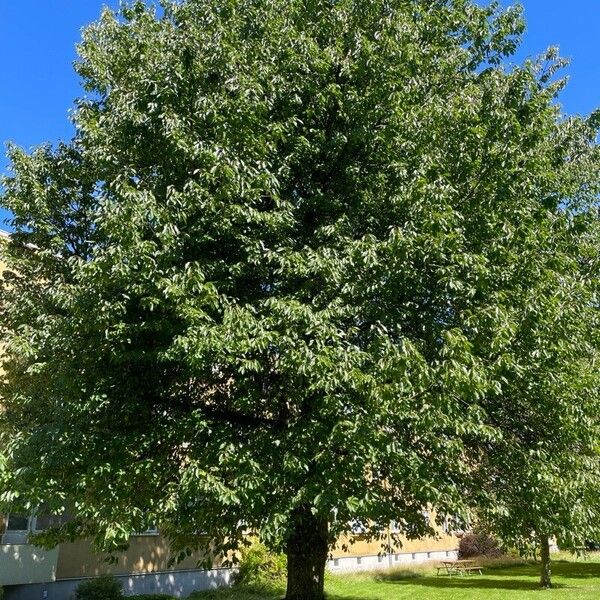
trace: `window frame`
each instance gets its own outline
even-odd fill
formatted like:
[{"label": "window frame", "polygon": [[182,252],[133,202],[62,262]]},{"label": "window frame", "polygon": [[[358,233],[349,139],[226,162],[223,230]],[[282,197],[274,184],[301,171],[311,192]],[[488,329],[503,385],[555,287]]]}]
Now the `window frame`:
[{"label": "window frame", "polygon": [[[5,524],[4,533],[18,534],[19,533],[27,533],[25,534],[40,532],[36,528],[37,522],[37,518],[35,515],[23,516],[17,515],[14,513],[7,512],[5,516],[6,521]],[[27,524],[26,529],[17,529],[9,527],[10,522],[11,514],[17,518],[27,519]]]},{"label": "window frame", "polygon": [[160,533],[158,529],[158,526],[154,525],[153,526],[148,528],[148,529],[141,531],[137,531],[131,534],[131,537],[145,537],[156,536],[160,535]]}]

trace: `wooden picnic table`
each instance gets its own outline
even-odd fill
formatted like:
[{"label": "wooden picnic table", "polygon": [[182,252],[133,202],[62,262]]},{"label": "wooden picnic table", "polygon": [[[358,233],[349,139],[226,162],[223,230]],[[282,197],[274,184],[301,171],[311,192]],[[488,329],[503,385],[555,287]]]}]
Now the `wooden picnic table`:
[{"label": "wooden picnic table", "polygon": [[477,565],[475,560],[471,559],[455,559],[451,560],[446,560],[440,561],[441,565],[437,567],[437,575],[440,576],[440,571],[445,572],[448,576],[470,574],[473,572],[478,572],[481,576],[483,567]]}]

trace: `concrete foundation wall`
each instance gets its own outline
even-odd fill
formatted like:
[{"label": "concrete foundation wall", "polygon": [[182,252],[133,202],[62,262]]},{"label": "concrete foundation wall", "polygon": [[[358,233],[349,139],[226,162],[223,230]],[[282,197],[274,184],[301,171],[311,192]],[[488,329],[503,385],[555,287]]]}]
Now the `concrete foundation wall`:
[{"label": "concrete foundation wall", "polygon": [[367,570],[392,568],[398,566],[423,563],[429,561],[438,560],[455,559],[459,556],[456,550],[448,550],[442,551],[436,550],[434,551],[422,551],[418,552],[374,555],[360,556],[342,556],[328,561],[328,568],[333,573],[337,572]]},{"label": "concrete foundation wall", "polygon": [[[116,576],[122,582],[125,595],[162,593],[163,594],[170,594],[178,598],[186,598],[192,591],[209,589],[230,585],[232,569],[214,569],[209,571],[203,570],[198,570],[163,572],[122,576]],[[44,584],[37,584],[16,586],[5,588],[6,600],[71,600],[74,596],[74,591],[83,579],[67,579]]]}]

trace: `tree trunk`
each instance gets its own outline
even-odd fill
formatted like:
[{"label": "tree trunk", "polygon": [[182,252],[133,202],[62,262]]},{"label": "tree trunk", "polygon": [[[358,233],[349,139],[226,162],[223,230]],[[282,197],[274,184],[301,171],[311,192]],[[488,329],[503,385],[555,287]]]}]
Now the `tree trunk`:
[{"label": "tree trunk", "polygon": [[328,551],[328,525],[327,521],[314,516],[308,507],[299,507],[292,515],[292,532],[287,541],[286,549],[287,561],[287,590],[285,600],[324,600],[324,574]]},{"label": "tree trunk", "polygon": [[551,563],[550,556],[549,539],[548,535],[542,535],[540,542],[540,549],[541,569],[540,584],[542,588],[552,588],[551,577]]}]

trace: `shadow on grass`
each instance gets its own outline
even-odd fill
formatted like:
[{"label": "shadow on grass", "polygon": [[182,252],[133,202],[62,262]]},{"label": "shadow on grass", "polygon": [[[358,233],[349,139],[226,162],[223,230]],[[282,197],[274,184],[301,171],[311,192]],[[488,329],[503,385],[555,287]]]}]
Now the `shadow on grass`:
[{"label": "shadow on grass", "polygon": [[[365,600],[365,596],[350,596],[346,594],[341,595],[328,592],[325,595],[325,600]],[[383,600],[383,598],[379,599],[380,598],[370,595],[369,596],[369,600]],[[281,600],[285,600],[283,597]]]},{"label": "shadow on grass", "polygon": [[[399,569],[391,571],[384,571],[373,574],[373,580],[380,584],[390,586],[411,586],[434,589],[465,590],[465,595],[470,590],[479,590],[536,591],[540,590],[539,582],[540,570],[540,564],[531,562],[507,566],[484,566],[484,575],[470,575],[449,577],[444,575],[437,576],[416,571]],[[572,586],[556,579],[600,579],[600,562],[592,562],[561,560],[552,561],[553,589],[567,589]],[[342,597],[332,595],[327,598],[333,600],[342,600]]]},{"label": "shadow on grass", "polygon": [[[532,591],[539,590],[539,565],[525,564],[504,568],[493,568],[481,575],[474,574],[462,576],[455,576],[419,574],[401,571],[385,572],[379,573],[374,576],[374,580],[382,584],[393,585],[405,585],[425,587],[440,589],[490,589]],[[584,565],[565,562],[565,564],[556,564],[552,572],[555,576],[571,578],[582,577],[600,577],[600,564],[592,564]],[[566,584],[554,581],[553,587],[559,589],[568,587]]]},{"label": "shadow on grass", "polygon": [[580,561],[576,562],[562,560],[552,561],[552,571],[554,575],[569,578],[600,578],[600,563]]},{"label": "shadow on grass", "polygon": [[[534,591],[539,590],[539,564],[528,563],[509,567],[493,568],[486,567],[483,575],[472,575],[448,577],[444,575],[438,576],[402,569],[378,572],[372,575],[372,581],[384,587],[391,586],[416,586],[433,589],[465,590],[465,596],[471,590],[478,590]],[[198,600],[282,600],[283,596],[282,590],[262,589],[247,587],[230,588],[194,594],[191,598]],[[600,563],[592,562],[557,560],[552,565],[555,589],[564,589],[571,586],[561,582],[557,582],[555,578],[577,579],[600,578]],[[365,600],[360,596],[351,596],[337,592],[330,592],[326,595],[327,600]],[[341,574],[334,577],[343,577]]]},{"label": "shadow on grass", "polygon": [[[195,592],[190,596],[190,600],[285,600],[281,591],[276,591],[265,589],[256,589],[238,588],[234,587],[226,589],[197,592]],[[325,600],[364,600],[364,597],[333,594],[327,592]]]},{"label": "shadow on grass", "polygon": [[233,587],[199,591],[194,592],[189,596],[189,600],[280,600],[283,595],[281,590],[256,587],[238,586]]},{"label": "shadow on grass", "polygon": [[[394,580],[380,581],[389,585],[402,585],[419,586],[440,589],[490,589],[532,591],[541,589],[537,578],[530,581],[514,578],[514,573],[512,578],[507,575],[506,579],[502,578],[489,578],[485,576],[472,575],[463,577],[443,577],[431,576],[419,578],[414,578],[406,581]],[[569,586],[559,583],[553,586],[558,589],[567,587]]]}]

